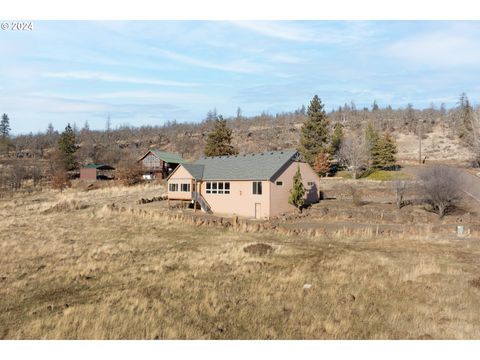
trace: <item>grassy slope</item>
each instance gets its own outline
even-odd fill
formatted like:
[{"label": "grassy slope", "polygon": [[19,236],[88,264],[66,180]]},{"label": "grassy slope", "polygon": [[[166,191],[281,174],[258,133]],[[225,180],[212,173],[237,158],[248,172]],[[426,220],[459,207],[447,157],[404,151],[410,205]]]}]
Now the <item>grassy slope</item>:
[{"label": "grassy slope", "polygon": [[[329,339],[374,338],[480,338],[480,289],[470,281],[479,277],[480,243],[465,241],[433,241],[414,239],[349,239],[341,240],[293,238],[278,235],[234,233],[219,229],[187,226],[150,217],[109,212],[99,200],[102,190],[87,193],[56,195],[50,193],[0,202],[0,257],[0,338],[70,339],[239,338],[282,339],[301,338]],[[260,257],[242,252],[245,245],[257,241],[269,242],[275,248],[273,254]],[[313,285],[311,289],[303,290],[305,282]],[[59,208],[52,207],[62,198]],[[82,206],[72,200],[79,198]]]}]

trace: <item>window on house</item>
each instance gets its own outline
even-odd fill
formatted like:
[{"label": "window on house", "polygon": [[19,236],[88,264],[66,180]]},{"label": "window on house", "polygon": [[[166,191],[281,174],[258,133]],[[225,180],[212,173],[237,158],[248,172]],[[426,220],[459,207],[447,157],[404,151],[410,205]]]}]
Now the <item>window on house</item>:
[{"label": "window on house", "polygon": [[182,183],[181,186],[181,191],[184,192],[190,192],[190,184],[188,183]]},{"label": "window on house", "polygon": [[279,186],[283,186],[283,181],[276,181],[276,185]]},{"label": "window on house", "polygon": [[260,195],[262,194],[262,182],[255,182],[251,183],[253,184],[253,194]]},{"label": "window on house", "polygon": [[177,192],[178,190],[178,184],[172,183],[170,184],[169,185],[169,191],[172,192]]},{"label": "window on house", "polygon": [[230,194],[230,182],[207,182],[206,185],[206,193],[209,194]]}]

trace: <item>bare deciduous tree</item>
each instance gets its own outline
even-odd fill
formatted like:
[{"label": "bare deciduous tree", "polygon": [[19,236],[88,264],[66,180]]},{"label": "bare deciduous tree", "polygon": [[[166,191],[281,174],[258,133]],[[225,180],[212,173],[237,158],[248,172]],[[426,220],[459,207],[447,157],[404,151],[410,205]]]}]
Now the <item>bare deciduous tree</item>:
[{"label": "bare deciduous tree", "polygon": [[392,183],[393,188],[395,195],[397,209],[401,209],[405,204],[404,198],[407,191],[407,181],[403,180],[394,180]]},{"label": "bare deciduous tree", "polygon": [[419,177],[422,182],[421,188],[427,202],[431,205],[433,209],[439,216],[441,218],[462,199],[463,193],[461,189],[462,185],[461,174],[459,170],[455,168],[443,165],[435,165],[428,168],[424,169],[419,173]]},{"label": "bare deciduous tree", "polygon": [[341,161],[347,165],[349,170],[352,174],[353,179],[357,178],[359,170],[367,164],[367,158],[366,147],[362,140],[363,138],[361,135],[357,134],[358,135],[347,138],[342,142],[339,153]]}]

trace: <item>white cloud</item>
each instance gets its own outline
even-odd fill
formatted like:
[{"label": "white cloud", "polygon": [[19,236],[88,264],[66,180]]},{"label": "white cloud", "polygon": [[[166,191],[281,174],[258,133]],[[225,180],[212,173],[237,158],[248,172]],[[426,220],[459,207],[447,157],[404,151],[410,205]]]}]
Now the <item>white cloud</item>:
[{"label": "white cloud", "polygon": [[260,65],[243,60],[235,61],[227,63],[221,64],[194,58],[192,57],[177,53],[172,51],[156,48],[152,48],[152,51],[154,51],[158,54],[173,60],[180,61],[180,62],[196,66],[212,69],[230,72],[245,73],[254,73],[263,71],[264,67]]},{"label": "white cloud", "polygon": [[98,72],[78,71],[71,71],[69,72],[49,72],[41,74],[45,77],[56,78],[68,79],[81,80],[98,80],[110,82],[114,82],[131,83],[153,85],[173,86],[180,87],[191,87],[198,86],[198,84],[194,83],[165,80],[149,79],[135,77],[125,76],[121,76],[105,73]]},{"label": "white cloud", "polygon": [[403,39],[387,47],[386,52],[390,55],[411,63],[421,65],[437,67],[476,65],[480,64],[480,41],[478,36],[474,36],[471,31],[462,33],[458,31],[437,31]]},{"label": "white cloud", "polygon": [[96,99],[115,100],[125,101],[125,99],[129,99],[137,101],[148,102],[154,101],[156,102],[160,101],[165,102],[177,102],[175,101],[183,102],[188,101],[189,103],[199,101],[208,101],[209,97],[203,93],[188,93],[166,92],[144,91],[141,90],[137,91],[117,91],[94,94],[90,94],[90,98]]},{"label": "white cloud", "polygon": [[234,21],[233,24],[241,28],[249,30],[265,36],[296,42],[308,43],[310,42],[314,43],[335,44],[354,40],[358,40],[371,33],[365,24],[356,22],[347,23],[346,29],[335,29],[326,27],[321,31],[316,31],[314,28],[282,21]]}]

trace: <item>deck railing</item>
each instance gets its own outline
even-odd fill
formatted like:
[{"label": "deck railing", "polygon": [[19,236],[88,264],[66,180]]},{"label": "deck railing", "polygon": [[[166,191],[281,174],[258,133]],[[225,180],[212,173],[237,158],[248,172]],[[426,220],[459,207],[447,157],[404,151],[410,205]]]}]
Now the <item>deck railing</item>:
[{"label": "deck railing", "polygon": [[193,193],[193,200],[194,200],[199,203],[203,211],[208,212],[206,213],[211,213],[212,211],[208,203],[201,194],[200,194],[195,191]]}]

